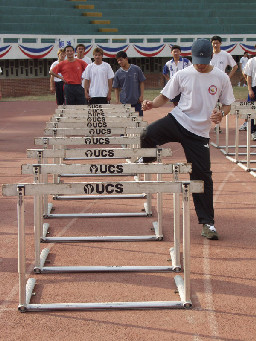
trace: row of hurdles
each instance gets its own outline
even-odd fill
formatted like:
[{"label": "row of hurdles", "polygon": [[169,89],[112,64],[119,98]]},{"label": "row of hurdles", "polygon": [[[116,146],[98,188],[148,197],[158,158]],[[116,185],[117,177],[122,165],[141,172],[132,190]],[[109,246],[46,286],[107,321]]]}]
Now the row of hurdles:
[{"label": "row of hurdles", "polygon": [[[171,148],[154,148],[146,149],[140,148],[140,137],[147,125],[129,105],[95,105],[93,106],[60,106],[46,125],[44,137],[35,138],[35,144],[41,148],[27,150],[27,157],[37,159],[37,163],[21,165],[21,173],[33,175],[32,183],[9,184],[3,185],[2,191],[4,196],[17,196],[18,233],[19,310],[23,312],[32,311],[71,310],[128,309],[175,308],[187,308],[192,306],[190,288],[190,193],[203,193],[203,181],[179,181],[179,174],[190,174],[192,165],[184,163],[162,163],[162,157],[171,157]],[[183,270],[184,276],[176,274],[174,280],[181,300],[174,301],[104,302],[80,303],[30,303],[34,293],[36,282],[35,278],[27,278],[26,270],[25,221],[25,198],[34,197],[34,274],[57,273],[95,273],[108,272],[112,273],[129,272],[179,272]],[[168,250],[171,257],[172,265],[168,266],[50,266],[46,264],[50,248],[41,249],[41,243],[78,243],[101,242],[132,242],[136,241],[149,242],[163,240],[163,193],[173,193],[173,225],[170,218],[170,232],[173,227],[173,246]],[[66,236],[49,236],[49,219],[67,218],[65,219],[83,218],[87,221],[92,218],[122,217],[128,219],[132,217],[143,220],[143,224],[148,224],[148,220],[152,215],[152,194],[156,194],[157,221],[153,222],[153,234],[148,235]],[[74,200],[110,200],[117,199],[121,200],[132,199],[146,199],[143,210],[139,212],[60,213],[52,214],[53,209],[58,210],[57,203]],[[183,263],[181,261],[180,198],[182,198]],[[142,162],[142,157],[155,157],[157,162],[147,164]],[[172,174],[172,181],[162,181],[162,174]],[[79,178],[77,182],[65,182],[67,178]],[[51,195],[55,205],[48,200]],[[83,178],[90,179],[94,181],[83,181]],[[126,162],[117,163],[120,159]]]}]

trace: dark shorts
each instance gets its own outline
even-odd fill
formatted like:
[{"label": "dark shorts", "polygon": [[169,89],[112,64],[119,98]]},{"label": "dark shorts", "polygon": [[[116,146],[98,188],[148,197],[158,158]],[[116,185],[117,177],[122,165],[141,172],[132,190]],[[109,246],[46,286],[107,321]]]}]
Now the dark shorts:
[{"label": "dark shorts", "polygon": [[107,99],[107,97],[92,97],[91,99],[90,97],[89,104],[107,104],[109,103]]},{"label": "dark shorts", "polygon": [[141,103],[139,102],[140,103],[133,104],[130,106],[134,107],[136,112],[139,112],[139,116],[143,116],[143,112],[141,107]]},{"label": "dark shorts", "polygon": [[55,82],[56,98],[57,105],[63,105],[64,103],[64,82],[62,81],[58,82]]},{"label": "dark shorts", "polygon": [[79,84],[65,84],[64,87],[65,104],[68,105],[83,105],[87,104],[87,101],[85,97],[85,91],[83,87]]}]

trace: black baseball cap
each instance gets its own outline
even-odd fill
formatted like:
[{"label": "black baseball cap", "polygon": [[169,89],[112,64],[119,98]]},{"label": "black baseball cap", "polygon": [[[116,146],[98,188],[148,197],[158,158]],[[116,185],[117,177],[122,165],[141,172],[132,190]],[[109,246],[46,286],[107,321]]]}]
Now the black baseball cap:
[{"label": "black baseball cap", "polygon": [[192,63],[195,64],[209,64],[212,57],[213,50],[212,45],[210,41],[206,39],[197,39],[192,45],[192,50],[191,48],[192,54]]}]

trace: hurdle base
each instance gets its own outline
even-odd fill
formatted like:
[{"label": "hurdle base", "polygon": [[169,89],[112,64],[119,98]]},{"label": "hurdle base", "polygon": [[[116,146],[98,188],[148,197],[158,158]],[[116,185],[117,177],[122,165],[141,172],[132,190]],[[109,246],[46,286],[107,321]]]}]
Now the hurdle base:
[{"label": "hurdle base", "polygon": [[45,267],[41,266],[39,267],[34,267],[34,273],[38,274],[49,273],[105,273],[112,272],[110,273],[121,272],[139,272],[143,273],[152,272],[176,272],[173,266],[168,266],[55,266],[51,267],[49,266]]},{"label": "hurdle base", "polygon": [[130,302],[116,302],[94,303],[62,303],[40,304],[31,304],[30,302],[33,290],[36,283],[36,279],[32,278],[27,281],[26,290],[26,304],[20,304],[17,309],[22,313],[35,311],[39,312],[44,311],[77,311],[100,310],[130,310],[153,309],[187,309],[192,307],[192,301],[184,301],[184,282],[181,276],[177,275],[174,279],[176,285],[181,299],[180,301],[152,301]]},{"label": "hurdle base", "polygon": [[163,236],[147,235],[143,236],[101,236],[79,237],[47,237],[41,238],[41,242],[44,243],[69,243],[94,242],[133,242],[146,241],[159,241],[163,239]]},{"label": "hurdle base", "polygon": [[119,213],[113,213],[115,212],[111,213],[80,213],[74,214],[70,213],[66,214],[51,214],[45,215],[42,217],[46,219],[59,218],[100,218],[119,217],[144,217],[148,216],[146,212]]}]

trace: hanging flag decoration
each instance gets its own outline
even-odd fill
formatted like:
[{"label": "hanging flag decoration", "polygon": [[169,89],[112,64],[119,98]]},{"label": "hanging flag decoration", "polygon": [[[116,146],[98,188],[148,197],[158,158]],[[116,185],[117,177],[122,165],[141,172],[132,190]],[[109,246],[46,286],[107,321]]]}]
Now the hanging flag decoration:
[{"label": "hanging flag decoration", "polygon": [[0,58],[1,58],[7,54],[9,54],[7,53],[11,50],[12,46],[8,45],[7,46],[1,47],[0,48]]},{"label": "hanging flag decoration", "polygon": [[245,51],[243,52],[246,52],[252,55],[255,55],[256,53],[255,45],[248,45],[240,43],[240,47]]},{"label": "hanging flag decoration", "polygon": [[230,44],[232,45],[225,46],[221,45],[221,50],[223,50],[229,53],[230,53],[236,48],[237,44]]},{"label": "hanging flag decoration", "polygon": [[125,45],[113,48],[101,46],[102,45],[97,44],[98,48],[99,46],[103,51],[105,56],[109,57],[110,58],[115,58],[115,57],[117,53],[117,52],[121,51],[125,51],[126,53],[127,49],[128,51],[129,45]]},{"label": "hanging flag decoration", "polygon": [[144,47],[137,45],[133,45],[134,48],[139,54],[144,56],[145,57],[152,57],[157,55],[161,53],[161,52],[165,47],[166,45],[164,44],[162,44],[156,47]]},{"label": "hanging flag decoration", "polygon": [[[181,47],[181,56],[191,56],[191,50],[192,46],[188,46],[190,47]],[[170,46],[171,49],[173,45],[172,44],[168,45]]]},{"label": "hanging flag decoration", "polygon": [[22,45],[19,45],[19,48],[22,53],[28,57],[34,59],[39,59],[44,57],[49,54],[52,50],[54,46],[55,45],[46,46],[48,47],[38,48],[32,48],[26,47]]}]

